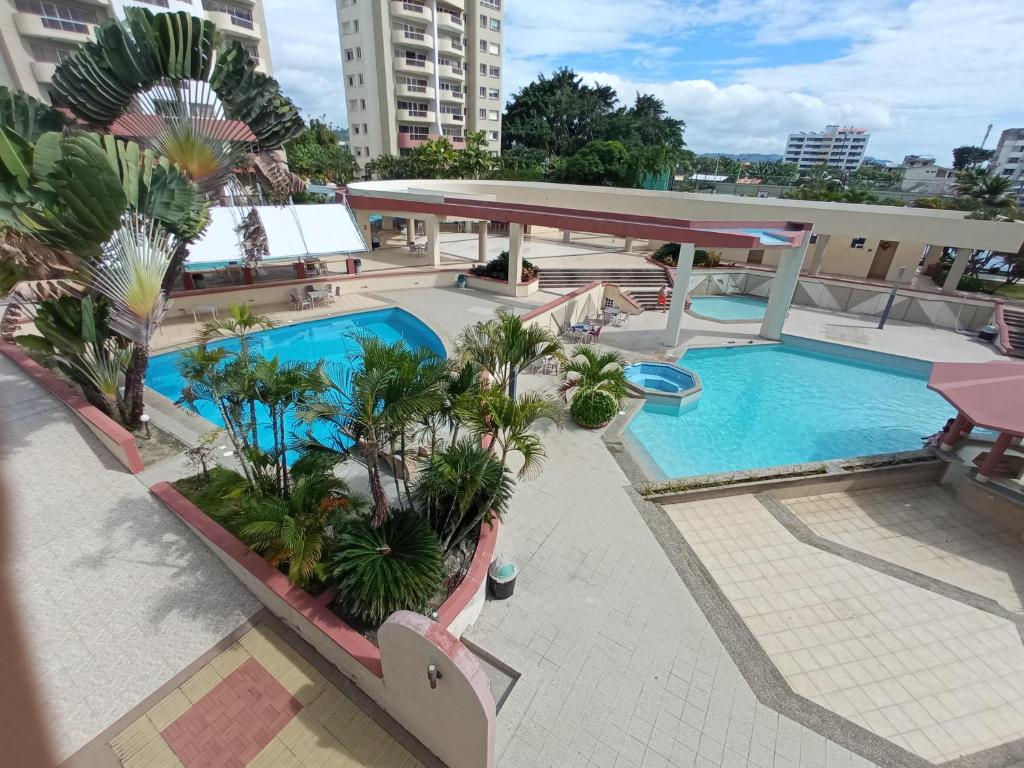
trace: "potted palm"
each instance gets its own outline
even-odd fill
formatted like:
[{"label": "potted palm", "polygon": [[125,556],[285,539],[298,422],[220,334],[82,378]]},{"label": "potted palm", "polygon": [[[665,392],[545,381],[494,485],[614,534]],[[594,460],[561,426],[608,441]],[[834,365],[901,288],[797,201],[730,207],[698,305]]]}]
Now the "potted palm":
[{"label": "potted palm", "polygon": [[616,415],[627,390],[624,359],[614,351],[600,351],[590,346],[581,345],[576,347],[563,369],[563,382],[558,391],[567,401],[571,392],[570,414],[575,423],[584,428],[595,429],[606,426]]}]

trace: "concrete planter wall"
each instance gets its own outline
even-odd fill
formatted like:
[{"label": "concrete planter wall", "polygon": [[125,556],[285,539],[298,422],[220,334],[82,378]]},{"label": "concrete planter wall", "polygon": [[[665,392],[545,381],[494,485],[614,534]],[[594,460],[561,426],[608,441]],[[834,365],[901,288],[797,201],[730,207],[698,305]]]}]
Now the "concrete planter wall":
[{"label": "concrete planter wall", "polygon": [[475,275],[467,272],[467,288],[508,296],[523,297],[531,295],[539,289],[539,278],[524,282],[520,282],[515,286],[510,286],[507,281],[499,279]]},{"label": "concrete planter wall", "polygon": [[[476,658],[456,637],[478,616],[483,603],[487,572],[498,537],[498,524],[482,526],[477,550],[466,577],[439,610],[438,623],[408,610],[395,613],[378,629],[378,646],[371,643],[328,609],[333,592],[315,597],[291,584],[288,579],[188,500],[167,482],[152,485],[151,492],[182,520],[246,587],[272,612],[342,672],[450,768],[493,768],[496,706],[487,677]],[[429,664],[435,664],[441,672],[436,689],[429,688],[426,671]]]}]

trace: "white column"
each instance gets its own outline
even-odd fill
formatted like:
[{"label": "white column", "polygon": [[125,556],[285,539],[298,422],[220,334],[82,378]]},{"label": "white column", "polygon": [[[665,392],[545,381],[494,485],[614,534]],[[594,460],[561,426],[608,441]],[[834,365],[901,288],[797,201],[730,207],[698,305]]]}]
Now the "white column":
[{"label": "white column", "polygon": [[359,227],[365,240],[368,251],[372,251],[372,230],[369,218],[370,214],[368,211],[357,210],[355,213],[356,220]]},{"label": "white column", "polygon": [[439,220],[436,216],[425,219],[425,223],[427,242],[427,251],[432,263],[435,268],[440,267],[441,263],[440,238]]},{"label": "white column", "polygon": [[483,220],[478,222],[478,262],[482,263],[487,261],[487,244],[489,221]]},{"label": "white column", "polygon": [[522,252],[523,236],[523,225],[518,223],[510,223],[509,228],[509,260],[508,283],[514,289],[518,284],[522,272],[523,258]]},{"label": "white column", "polygon": [[809,243],[805,242],[803,246],[784,250],[770,287],[768,301],[760,332],[762,337],[772,340],[779,340],[799,279],[801,266]]},{"label": "white column", "polygon": [[831,236],[826,234],[818,234],[817,237],[812,257],[807,270],[810,275],[819,275]]},{"label": "white column", "polygon": [[681,243],[680,249],[665,334],[663,344],[668,347],[675,347],[679,345],[682,326],[683,312],[688,291],[693,264],[695,248],[692,243]]},{"label": "white column", "polygon": [[563,243],[567,244],[571,242],[571,230],[564,230],[562,239]]},{"label": "white column", "polygon": [[956,291],[958,284],[968,265],[973,250],[969,248],[957,248],[956,257],[941,288],[942,293],[951,294]]},{"label": "white column", "polygon": [[624,251],[627,252],[632,252],[634,243],[634,238],[630,237],[625,238]]},{"label": "white column", "polygon": [[938,263],[941,259],[944,251],[944,247],[940,245],[929,245],[927,251],[922,267],[926,267]]},{"label": "white column", "polygon": [[416,229],[416,220],[411,217],[407,219],[407,243],[410,247],[415,243]]}]

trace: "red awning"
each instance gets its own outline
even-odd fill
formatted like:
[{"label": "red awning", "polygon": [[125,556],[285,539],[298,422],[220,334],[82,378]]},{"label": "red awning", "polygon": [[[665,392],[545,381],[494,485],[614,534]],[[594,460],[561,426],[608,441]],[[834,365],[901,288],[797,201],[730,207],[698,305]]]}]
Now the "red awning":
[{"label": "red awning", "polygon": [[927,386],[941,395],[976,425],[985,428],[1018,436],[1024,436],[1024,362],[1002,361],[983,363],[935,363]]}]

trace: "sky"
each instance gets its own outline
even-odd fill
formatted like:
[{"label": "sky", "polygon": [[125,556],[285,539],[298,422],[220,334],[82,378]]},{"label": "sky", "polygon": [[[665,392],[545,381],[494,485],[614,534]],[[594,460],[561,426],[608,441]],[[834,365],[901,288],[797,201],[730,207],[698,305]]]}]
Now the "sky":
[{"label": "sky", "polygon": [[[695,152],[782,153],[788,132],[821,130],[827,124],[851,125],[872,131],[867,155],[897,161],[907,154],[932,155],[948,165],[953,146],[981,143],[989,123],[995,125],[986,147],[994,147],[1001,129],[1024,126],[1024,3],[1014,0],[873,0],[842,2],[809,0],[505,0],[504,99],[543,73],[568,65],[589,82],[612,85],[623,102],[631,102],[638,91],[661,97],[672,116],[686,121],[686,145]],[[347,125],[335,0],[264,0],[275,77],[307,117],[325,115],[337,125]]]}]

